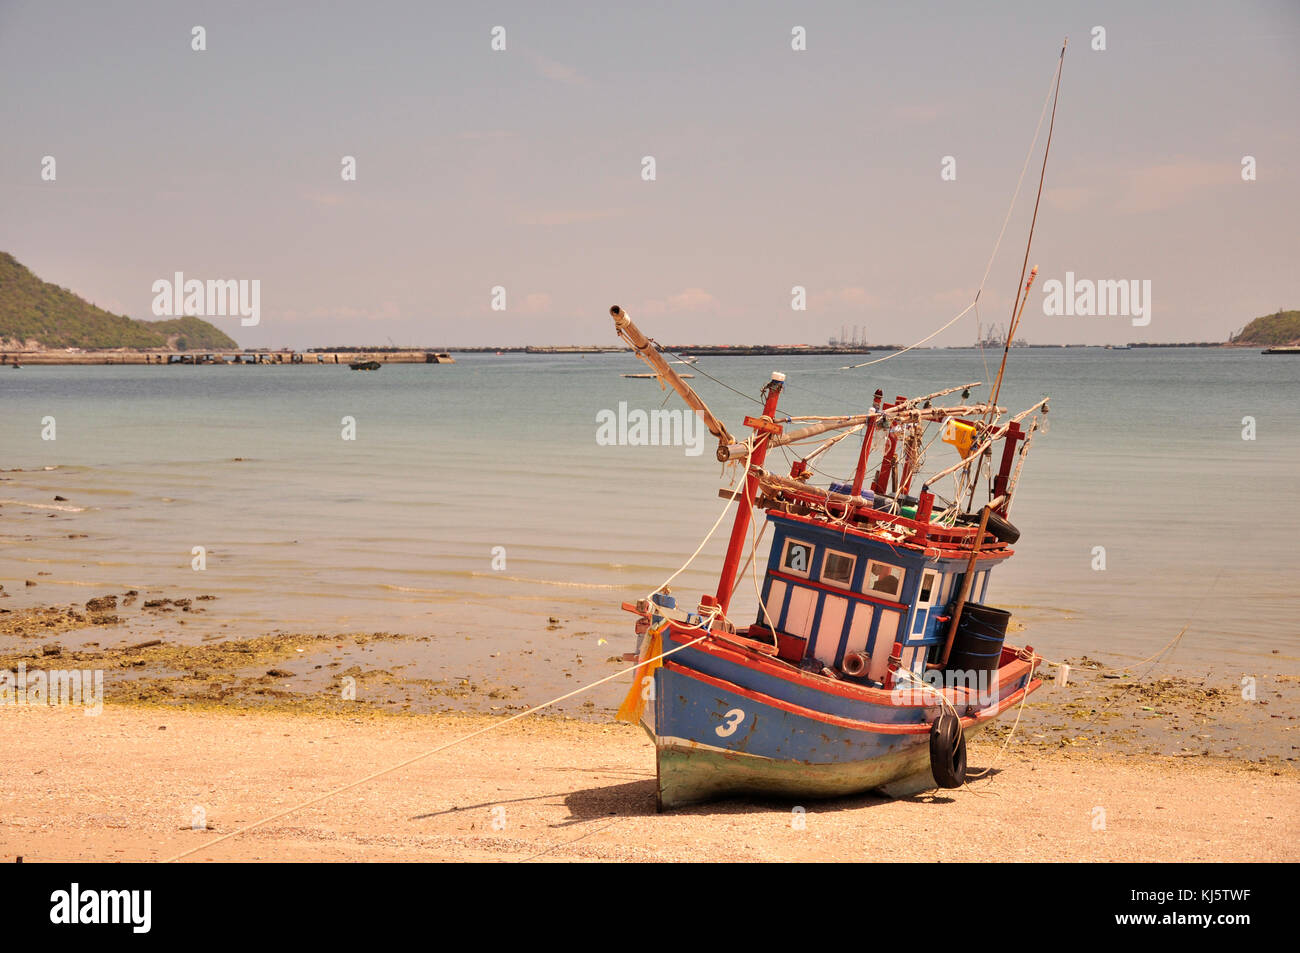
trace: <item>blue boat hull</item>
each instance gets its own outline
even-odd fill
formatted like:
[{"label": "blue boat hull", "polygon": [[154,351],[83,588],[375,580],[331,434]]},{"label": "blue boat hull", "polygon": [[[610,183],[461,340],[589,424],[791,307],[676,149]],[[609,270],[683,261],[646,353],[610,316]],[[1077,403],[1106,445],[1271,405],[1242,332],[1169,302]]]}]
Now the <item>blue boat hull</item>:
[{"label": "blue boat hull", "polygon": [[[932,694],[932,704],[880,704],[827,693],[811,698],[806,685],[773,679],[772,672],[750,667],[714,653],[697,653],[690,648],[655,671],[654,705],[646,710],[643,723],[656,745],[659,810],[733,796],[764,796],[788,799],[822,799],[877,791],[900,797],[936,787],[929,762],[929,726],[941,711]],[[967,738],[1038,685],[1027,670],[1004,687],[1008,694],[995,705],[962,719]]]}]

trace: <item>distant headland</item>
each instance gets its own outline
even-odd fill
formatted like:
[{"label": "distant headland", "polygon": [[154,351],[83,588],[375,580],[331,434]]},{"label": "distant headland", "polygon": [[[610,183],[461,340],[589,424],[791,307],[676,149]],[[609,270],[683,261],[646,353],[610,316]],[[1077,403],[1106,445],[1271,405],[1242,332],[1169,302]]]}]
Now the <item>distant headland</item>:
[{"label": "distant headland", "polygon": [[143,321],[112,313],[96,306],[63,287],[42,280],[8,253],[0,252],[0,350],[8,352],[44,351],[58,349],[121,349],[171,351],[238,348],[237,342],[213,325],[197,317],[182,317],[158,321]]},{"label": "distant headland", "polygon": [[1285,311],[1280,310],[1273,314],[1256,318],[1235,335],[1231,336],[1228,343],[1235,346],[1290,347],[1300,346],[1300,311],[1294,310]]}]

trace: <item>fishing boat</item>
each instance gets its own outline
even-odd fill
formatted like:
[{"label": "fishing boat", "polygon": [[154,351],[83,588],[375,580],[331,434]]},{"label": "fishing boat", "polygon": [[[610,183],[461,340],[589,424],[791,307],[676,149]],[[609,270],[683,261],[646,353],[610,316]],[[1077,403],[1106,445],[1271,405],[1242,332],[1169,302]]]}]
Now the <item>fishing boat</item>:
[{"label": "fishing boat", "polygon": [[[1010,615],[988,604],[991,573],[1011,557],[1019,532],[1007,518],[1023,460],[1049,406],[1046,399],[1009,419],[996,401],[939,403],[957,390],[967,395],[979,382],[887,402],[877,389],[867,412],[829,417],[784,416],[778,409],[785,378],[776,372],[764,388],[762,414],[744,418],[749,437],[736,440],[620,308],[611,309],[619,333],[698,414],[719,441],[717,458],[741,469],[726,496],[738,505],[716,590],[683,607],[665,586],[623,608],[637,615],[639,667],[618,717],[643,724],[655,745],[660,810],[732,795],[828,797],[878,790],[897,797],[965,782],[966,739],[1037,689],[1038,655],[1004,643]],[[748,624],[729,615],[747,549],[753,566],[758,542],[750,520],[761,510],[772,534],[755,620]],[[836,442],[861,433],[856,472],[850,484],[814,485],[813,462]],[[956,463],[927,477],[920,472],[929,427],[960,453]],[[782,473],[765,465],[769,449],[798,447],[836,431]],[[997,461],[987,500],[972,509],[962,498],[974,495],[984,461]],[[953,500],[935,492],[939,479],[955,477]]]},{"label": "fishing boat", "polygon": [[[735,511],[715,591],[682,602],[667,585],[687,566],[642,599],[622,606],[637,617],[634,679],[617,717],[643,726],[654,743],[659,810],[734,796],[810,799],[876,792],[896,797],[963,785],[968,778],[966,740],[1012,709],[1020,710],[1042,681],[1035,676],[1042,659],[1032,649],[1006,643],[1011,613],[992,604],[995,573],[1013,554],[1021,533],[1009,520],[1012,504],[1033,437],[1047,428],[1048,398],[1012,415],[999,402],[1008,359],[1038,268],[1026,273],[1039,206],[1036,199],[1009,328],[997,337],[1003,360],[985,400],[971,398],[980,381],[888,401],[880,388],[858,406],[828,417],[784,413],[785,374],[774,371],[760,393],[761,412],[743,418],[744,438],[733,435],[619,306],[610,308],[616,333],[686,404],[718,440],[717,460],[733,466],[731,486],[718,492]],[[814,462],[842,440],[860,436],[852,478],[820,484]],[[758,605],[752,622],[732,614],[732,600],[749,573]],[[927,451],[939,440],[955,449],[956,461],[937,468],[927,465]],[[768,464],[769,451],[780,449],[793,459],[786,473]],[[770,532],[764,568],[760,538]],[[1058,61],[1052,116],[1061,76]]]},{"label": "fishing boat", "polygon": [[371,371],[381,369],[382,366],[380,362],[372,360],[361,362],[353,362],[349,363],[349,367],[354,370],[360,370]]}]

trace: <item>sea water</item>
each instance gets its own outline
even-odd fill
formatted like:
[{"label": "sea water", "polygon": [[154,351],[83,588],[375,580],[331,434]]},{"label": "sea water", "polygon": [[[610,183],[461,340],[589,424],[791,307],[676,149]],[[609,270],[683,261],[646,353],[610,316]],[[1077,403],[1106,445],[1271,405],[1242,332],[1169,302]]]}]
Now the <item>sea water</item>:
[{"label": "sea water", "polygon": [[[706,449],[597,440],[599,421],[621,406],[648,411],[682,405],[653,380],[623,378],[645,370],[630,353],[592,355],[461,354],[454,365],[391,365],[367,374],[331,366],[59,366],[0,370],[0,578],[7,608],[76,602],[126,588],[218,597],[170,636],[190,640],[271,632],[394,632],[433,636],[438,672],[472,675],[478,665],[528,684],[567,684],[551,669],[562,661],[570,678],[601,675],[632,647],[631,617],[619,605],[642,597],[684,564],[718,517],[731,476]],[[1186,629],[1161,670],[1197,673],[1296,672],[1300,648],[1295,599],[1300,498],[1300,360],[1246,349],[1013,349],[1000,402],[1014,412],[1050,394],[1049,432],[1036,434],[1010,514],[1022,533],[1014,558],[994,572],[986,601],[1009,609],[1025,629],[1011,638],[1055,660],[1085,655],[1125,664],[1148,658]],[[878,386],[888,400],[993,377],[1001,353],[954,349],[916,351],[855,371],[835,356],[700,358],[692,383],[736,435],[773,369],[787,374],[782,413],[816,415],[863,412]],[[714,590],[730,519],[672,585],[685,606]],[[817,462],[828,477],[850,479],[859,444],[853,436]],[[753,585],[739,586],[732,617],[748,622],[757,612]],[[956,462],[954,448],[936,441],[927,452],[931,472]],[[788,473],[789,450],[771,453],[769,468]]]}]

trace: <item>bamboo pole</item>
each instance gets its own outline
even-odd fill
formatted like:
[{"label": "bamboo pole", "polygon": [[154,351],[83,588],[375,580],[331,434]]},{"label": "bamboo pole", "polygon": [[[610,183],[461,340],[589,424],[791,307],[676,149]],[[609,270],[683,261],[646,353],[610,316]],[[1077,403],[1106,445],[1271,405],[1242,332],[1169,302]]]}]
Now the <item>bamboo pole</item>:
[{"label": "bamboo pole", "polygon": [[[863,414],[827,419],[807,427],[774,436],[769,442],[769,446],[784,446],[814,437],[831,430],[855,427],[868,423],[873,417],[906,422],[925,420],[930,421],[939,421],[951,416],[973,416],[991,413],[998,416],[1005,412],[1004,408],[989,404],[921,408],[897,407]],[[745,444],[734,442],[719,451],[719,458],[724,461],[744,457],[747,452]],[[727,455],[722,457],[724,449]]]},{"label": "bamboo pole", "polygon": [[706,427],[719,441],[719,459],[727,459],[722,456],[723,448],[735,442],[724,424],[714,416],[702,399],[667,363],[652,343],[637,327],[620,307],[616,305],[610,308],[610,313],[614,320],[616,331],[632,348],[638,357],[655,371],[661,379],[673,388],[691,408],[701,414]]}]

